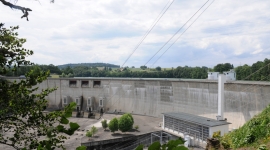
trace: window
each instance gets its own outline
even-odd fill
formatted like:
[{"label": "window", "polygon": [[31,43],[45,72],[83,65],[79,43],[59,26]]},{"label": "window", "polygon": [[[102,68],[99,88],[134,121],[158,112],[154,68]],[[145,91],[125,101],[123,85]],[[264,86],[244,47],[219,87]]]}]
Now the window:
[{"label": "window", "polygon": [[103,102],[102,98],[99,102],[99,106],[102,107],[103,107]]},{"label": "window", "polygon": [[93,84],[94,89],[95,88],[99,88],[101,85],[101,81],[94,81]]},{"label": "window", "polygon": [[68,98],[64,97],[63,102],[63,104],[67,104],[67,99]]},{"label": "window", "polygon": [[77,81],[69,81],[69,86],[72,87],[77,87]]},{"label": "window", "polygon": [[91,107],[91,98],[88,98],[87,105],[90,105]]},{"label": "window", "polygon": [[81,87],[89,87],[89,81],[82,81],[81,83]]},{"label": "window", "polygon": [[78,98],[76,98],[76,104],[79,105],[80,105],[80,99]]}]

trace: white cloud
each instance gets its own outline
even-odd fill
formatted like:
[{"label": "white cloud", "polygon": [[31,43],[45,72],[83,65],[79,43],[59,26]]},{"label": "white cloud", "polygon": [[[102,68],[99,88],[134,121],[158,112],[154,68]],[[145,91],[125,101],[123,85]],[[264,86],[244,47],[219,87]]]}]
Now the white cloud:
[{"label": "white cloud", "polygon": [[[108,0],[104,1],[84,0],[79,1],[69,0],[62,1],[56,0],[54,4],[49,3],[49,0],[40,1],[41,5],[36,1],[32,0],[27,1],[19,0],[17,4],[22,6],[31,8],[33,10],[29,15],[29,22],[20,18],[23,12],[14,10],[0,4],[0,19],[8,26],[20,25],[19,36],[28,39],[24,47],[34,50],[35,54],[29,58],[36,63],[45,64],[53,64],[58,65],[66,63],[97,62],[113,63],[118,65],[122,65],[162,9],[168,2],[168,0],[139,0],[135,1],[127,0]],[[234,63],[235,66],[246,63],[250,64],[257,61],[261,61],[270,56],[269,47],[270,29],[269,25],[270,7],[270,1],[260,0],[252,0],[238,1],[232,0],[220,1],[216,0],[204,13],[187,31],[160,59],[155,65],[166,67],[175,67],[180,65],[199,66],[207,66],[211,67],[219,63],[223,63],[227,62]],[[140,66],[145,64],[161,47],[202,5],[206,1],[193,0],[188,1],[175,1],[138,49],[124,66]],[[153,60],[157,59],[161,54],[160,53]],[[176,39],[183,30],[172,40]],[[168,46],[161,50],[162,53]]]}]

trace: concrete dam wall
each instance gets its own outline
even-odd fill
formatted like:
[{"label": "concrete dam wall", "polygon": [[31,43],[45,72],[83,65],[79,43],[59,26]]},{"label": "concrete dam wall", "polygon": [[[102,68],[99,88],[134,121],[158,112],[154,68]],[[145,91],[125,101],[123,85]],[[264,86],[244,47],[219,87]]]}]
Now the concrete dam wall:
[{"label": "concrete dam wall", "polygon": [[[155,79],[121,78],[66,78],[56,79],[50,78],[39,85],[39,90],[43,89],[57,87],[57,90],[50,94],[47,98],[49,101],[49,107],[56,108],[63,108],[63,96],[70,96],[69,102],[75,101],[75,97],[82,97],[82,111],[87,111],[87,99],[92,96],[94,100],[92,109],[99,110],[99,99],[104,97],[104,111],[118,111],[157,117],[161,117],[164,112],[183,112],[208,117],[216,120],[218,109],[218,86],[217,81],[211,80],[199,80],[177,79]],[[270,82],[239,81],[227,82],[224,89],[225,107],[224,116],[228,122],[231,122],[230,128],[237,128],[253,117],[255,115],[263,110],[270,102],[269,96],[270,90]]]}]

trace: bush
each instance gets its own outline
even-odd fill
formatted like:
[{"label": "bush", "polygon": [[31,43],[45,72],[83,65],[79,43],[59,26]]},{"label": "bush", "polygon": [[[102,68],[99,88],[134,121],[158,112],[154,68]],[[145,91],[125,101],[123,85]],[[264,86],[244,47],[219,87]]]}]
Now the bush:
[{"label": "bush", "polygon": [[89,130],[86,134],[87,137],[92,137],[93,135],[94,134],[90,131]]},{"label": "bush", "polygon": [[248,146],[256,144],[259,141],[267,137],[269,137],[270,133],[270,129],[268,126],[270,123],[270,105],[268,105],[261,113],[253,117],[252,119],[245,123],[242,127],[238,129],[233,131],[222,137],[221,142],[223,141],[222,145],[225,147],[229,147],[234,149],[242,147],[248,147]]},{"label": "bush", "polygon": [[131,114],[129,113],[126,114],[131,118],[132,122],[132,124],[134,124],[134,120]]},{"label": "bush", "polygon": [[117,118],[112,119],[109,123],[108,126],[112,133],[113,132],[118,131],[118,122]]},{"label": "bush", "polygon": [[93,137],[95,133],[96,134],[98,130],[94,125],[91,129],[91,130]]},{"label": "bush", "polygon": [[139,128],[139,126],[137,125],[133,127],[135,128],[134,129],[138,130]]},{"label": "bush", "polygon": [[217,131],[215,132],[214,132],[212,137],[215,138],[220,139],[221,135],[221,131]]},{"label": "bush", "polygon": [[106,130],[107,126],[108,128],[107,120],[102,120],[104,121],[101,121],[103,129]]},{"label": "bush", "polygon": [[125,114],[121,116],[118,123],[119,129],[121,132],[126,132],[132,129],[133,125],[133,121],[134,123],[132,116],[129,114]]}]

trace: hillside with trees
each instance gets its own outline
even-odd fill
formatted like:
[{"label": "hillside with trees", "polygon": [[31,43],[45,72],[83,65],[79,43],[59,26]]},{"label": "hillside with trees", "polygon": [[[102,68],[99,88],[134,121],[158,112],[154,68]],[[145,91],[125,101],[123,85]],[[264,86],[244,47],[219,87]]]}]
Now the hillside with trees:
[{"label": "hillside with trees", "polygon": [[60,69],[63,69],[69,66],[70,67],[72,68],[77,67],[101,67],[116,68],[120,68],[120,65],[116,65],[107,63],[78,63],[74,64],[70,64],[58,65],[59,70]]},{"label": "hillside with trees", "polygon": [[46,65],[41,65],[21,66],[14,72],[8,71],[5,76],[17,76],[24,75],[31,70],[37,71],[50,71],[51,74],[56,74],[61,76],[59,77],[118,77],[141,78],[172,78],[195,79],[206,79],[208,71],[221,72],[228,71],[233,68],[236,72],[237,80],[264,81],[270,81],[270,60],[265,57],[264,61],[259,61],[254,63],[250,66],[246,64],[245,65],[234,68],[233,64],[227,63],[222,64],[218,64],[212,68],[204,67],[206,66],[199,67],[179,66],[176,68],[162,68],[159,66],[155,68],[149,68],[146,66],[142,66],[139,68],[135,68],[134,66],[121,68],[117,65],[112,65],[106,64],[108,66],[99,67],[105,64],[103,63],[86,63],[83,65],[78,64],[71,66],[65,65],[61,65],[62,67],[52,65],[54,64]]}]

